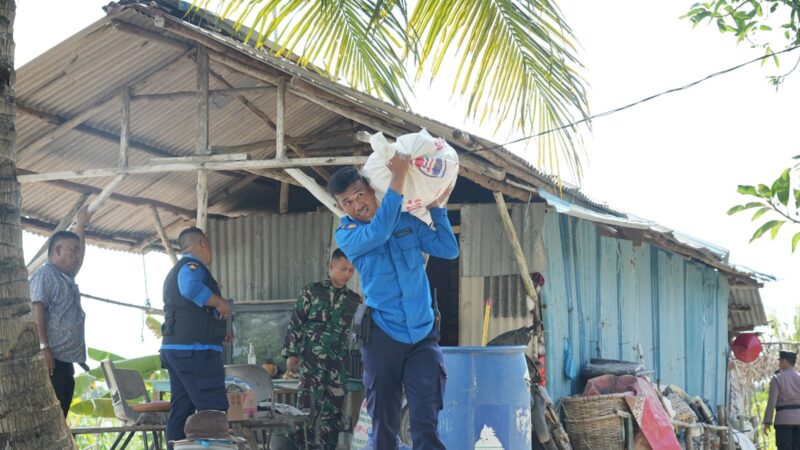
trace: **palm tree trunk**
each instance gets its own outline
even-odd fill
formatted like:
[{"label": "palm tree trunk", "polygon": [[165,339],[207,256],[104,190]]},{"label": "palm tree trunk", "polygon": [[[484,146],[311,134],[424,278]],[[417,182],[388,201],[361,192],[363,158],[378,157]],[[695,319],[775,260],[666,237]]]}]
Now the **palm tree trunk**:
[{"label": "palm tree trunk", "polygon": [[14,61],[13,23],[16,3],[12,0],[0,0],[0,449],[72,449],[77,448],[67,428],[50,382],[39,348],[37,328],[28,318],[30,310],[29,289],[23,255],[20,213],[20,188],[16,179]]}]

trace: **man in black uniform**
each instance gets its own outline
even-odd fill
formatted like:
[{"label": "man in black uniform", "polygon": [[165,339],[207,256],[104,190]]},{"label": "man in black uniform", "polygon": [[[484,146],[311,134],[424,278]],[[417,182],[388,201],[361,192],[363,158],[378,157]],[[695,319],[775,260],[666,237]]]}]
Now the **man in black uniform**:
[{"label": "man in black uniform", "polygon": [[196,411],[209,410],[227,411],[228,404],[224,381],[224,370],[221,355],[226,334],[226,319],[230,312],[229,302],[221,296],[220,289],[207,268],[212,263],[212,252],[208,238],[203,231],[195,227],[190,227],[181,232],[178,242],[183,256],[166,277],[163,292],[165,319],[162,329],[163,340],[160,352],[162,364],[169,372],[171,391],[170,411],[166,431],[168,442],[185,439],[184,426],[187,418]]}]

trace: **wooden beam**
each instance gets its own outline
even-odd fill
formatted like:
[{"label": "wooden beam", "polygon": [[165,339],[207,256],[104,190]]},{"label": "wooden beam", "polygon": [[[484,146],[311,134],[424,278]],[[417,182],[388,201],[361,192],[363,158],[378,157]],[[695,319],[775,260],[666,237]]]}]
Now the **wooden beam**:
[{"label": "wooden beam", "polygon": [[[258,117],[277,135],[279,134],[277,131],[277,124],[263,111],[254,105],[243,95],[236,96],[241,103]],[[224,77],[210,69],[209,71],[211,76],[224,85],[233,89],[233,85],[228,82]],[[299,145],[293,144],[289,146],[299,157],[305,157],[306,155],[302,148]],[[326,180],[330,179],[330,174],[322,168],[318,167],[311,167]],[[284,140],[293,138],[284,134]],[[264,157],[265,159],[269,157],[269,152]],[[277,138],[275,141],[277,149]]]},{"label": "wooden beam", "polygon": [[137,309],[144,311],[149,314],[154,315],[164,315],[164,311],[159,309],[122,302],[109,299],[101,297],[94,296],[89,294],[81,293],[81,297],[92,300],[114,305],[119,306]]},{"label": "wooden beam", "polygon": [[209,143],[209,69],[208,50],[201,45],[197,50],[196,77],[197,90],[196,95],[197,108],[196,111],[196,144],[195,153],[199,155],[210,154]]},{"label": "wooden beam", "polygon": [[174,250],[170,242],[159,215],[158,210],[154,207],[150,205],[150,209],[152,214],[155,227],[165,249],[171,260],[174,266],[178,260]]},{"label": "wooden beam", "polygon": [[494,192],[493,194],[497,205],[498,211],[508,239],[514,253],[520,273],[527,295],[533,301],[533,307],[534,323],[537,327],[535,333],[536,339],[533,346],[534,352],[534,357],[538,357],[538,350],[541,322],[541,318],[539,306],[539,299],[532,280],[526,259],[519,240],[502,193]]},{"label": "wooden beam", "polygon": [[[61,220],[52,231],[52,235],[56,232],[66,230],[76,216],[78,212],[85,204],[89,196],[88,194],[81,194],[76,202],[73,206]],[[38,263],[37,268],[43,263],[43,260],[47,258],[47,252],[49,245],[49,238],[35,254],[28,266],[29,273],[34,273],[31,269],[34,265],[34,263],[41,260],[42,262]]]},{"label": "wooden beam", "polygon": [[[194,218],[194,211],[179,207],[160,201],[147,198],[123,195],[122,194],[112,193],[108,200],[136,207],[147,206],[153,206],[163,210],[182,217],[186,219],[190,218]],[[93,186],[67,181],[49,181],[48,185],[64,190],[88,195],[95,194],[99,194],[103,190]],[[24,169],[18,168],[18,173],[22,175],[27,174],[35,174],[37,173]]]},{"label": "wooden beam", "polygon": [[129,145],[130,137],[130,120],[131,116],[130,109],[130,86],[124,85],[121,89],[120,95],[121,103],[121,114],[120,137],[119,167],[124,168],[128,166]]},{"label": "wooden beam", "polygon": [[279,214],[284,214],[288,213],[289,207],[289,190],[290,184],[281,182],[280,186],[279,205]]},{"label": "wooden beam", "polygon": [[[194,91],[177,91],[175,92],[140,94],[131,97],[131,101],[142,102],[165,101],[183,100],[196,98],[198,92]],[[262,95],[267,94],[276,90],[275,86],[257,86],[253,87],[245,87],[224,89],[208,90],[209,98],[228,97],[240,94],[257,94]]]},{"label": "wooden beam", "polygon": [[106,202],[109,198],[113,192],[119,185],[127,176],[126,174],[119,174],[107,185],[103,189],[97,196],[90,204],[88,208],[89,215],[96,213]]},{"label": "wooden beam", "polygon": [[339,157],[323,157],[293,158],[282,160],[266,160],[227,161],[201,163],[195,162],[184,162],[153,164],[138,166],[130,166],[124,169],[110,168],[88,169],[25,175],[18,176],[19,183],[24,183],[89,178],[108,177],[123,174],[147,174],[171,172],[181,172],[194,171],[203,169],[216,171],[225,170],[274,169],[279,169],[322,166],[348,166],[363,165],[368,158],[364,156],[341,156]]},{"label": "wooden beam", "polygon": [[[129,250],[133,252],[141,253],[155,242],[161,240],[157,232],[155,232],[139,240],[130,246]],[[190,221],[179,217],[163,227],[166,233],[168,233],[177,228],[182,227],[187,227],[193,225]],[[191,219],[193,222],[194,218]]]},{"label": "wooden beam", "polygon": [[[206,155],[210,153],[209,142],[209,67],[208,50],[203,46],[199,46],[197,50],[196,69],[196,82],[197,86],[196,99],[197,104],[196,117],[196,142],[195,155]],[[202,230],[207,232],[208,200],[209,196],[208,185],[208,171],[200,169],[197,173],[197,183],[196,187],[197,207],[196,226]]]},{"label": "wooden beam", "polygon": [[290,168],[285,171],[306,188],[312,195],[332,212],[336,215],[340,217],[344,215],[343,211],[336,207],[336,201],[333,196],[329,193],[312,178],[300,170],[294,168]]},{"label": "wooden beam", "polygon": [[250,159],[250,155],[246,153],[230,153],[232,154],[216,155],[212,154],[208,155],[201,155],[182,157],[160,158],[150,158],[150,164],[158,164],[180,162],[205,163],[206,162],[233,161],[245,161]]},{"label": "wooden beam", "polygon": [[276,123],[275,132],[276,136],[275,159],[286,159],[286,154],[285,143],[284,141],[286,132],[285,129],[285,113],[286,81],[282,76],[278,81],[276,107]]},{"label": "wooden beam", "polygon": [[197,209],[196,226],[206,232],[208,209],[208,170],[197,170]]}]

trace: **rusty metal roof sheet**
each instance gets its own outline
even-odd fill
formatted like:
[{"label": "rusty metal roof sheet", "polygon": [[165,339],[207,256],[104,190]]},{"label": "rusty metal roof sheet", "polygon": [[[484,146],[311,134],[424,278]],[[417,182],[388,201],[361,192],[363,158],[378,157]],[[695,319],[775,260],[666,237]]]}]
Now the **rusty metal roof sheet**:
[{"label": "rusty metal roof sheet", "polygon": [[[415,132],[421,127],[447,139],[479,170],[486,168],[503,177],[481,182],[474,169],[464,174],[487,189],[516,193],[517,198],[540,194],[545,197],[559,196],[574,206],[620,220],[622,228],[638,219],[593,201],[576,188],[559,184],[557,180],[495,143],[472,135],[460,140],[458,129],[387,103],[322,76],[315,71],[244,44],[227,24],[180,13],[180,2],[161,0],[155,2],[108,5],[108,15],[21,67],[17,73],[18,115],[17,134],[21,174],[117,166],[120,128],[120,103],[116,96],[122,85],[129,84],[133,95],[194,90],[196,69],[193,48],[201,44],[265,73],[290,77],[311,86],[326,101],[397,130]],[[109,204],[91,222],[88,238],[96,244],[129,251],[144,251],[156,238],[147,204],[157,202],[169,234],[174,237],[178,227],[190,220],[196,206],[195,179],[193,172],[130,176],[122,182]],[[195,123],[193,98],[167,101],[131,102],[131,165],[144,164],[156,156],[188,156],[194,153]],[[274,133],[251,108],[257,108],[274,122],[275,94],[269,90],[247,95],[248,107],[233,96],[210,100],[210,146],[232,146],[274,139]],[[78,199],[80,192],[97,193],[108,179],[87,179],[74,183],[54,182],[23,185],[24,225],[31,231],[48,232]],[[252,213],[262,199],[263,210],[276,209],[278,182],[259,177],[241,192],[242,198],[225,194],[230,186],[248,175],[244,172],[216,172],[209,175],[209,194],[224,199],[211,207],[209,212],[233,216]],[[318,104],[317,98],[302,98],[290,91],[286,114],[286,131],[292,137],[363,125]],[[683,240],[670,232],[661,232],[653,226],[654,243],[751,282],[756,279],[733,268],[712,248]],[[264,81],[211,60],[210,88],[264,86]],[[95,106],[83,123],[36,151],[26,151],[27,146],[59,125]],[[339,136],[305,146],[309,154],[322,147],[346,147],[352,145],[353,137]],[[272,150],[266,147],[250,153],[253,158],[265,157]],[[307,211],[317,207],[309,201]]]}]

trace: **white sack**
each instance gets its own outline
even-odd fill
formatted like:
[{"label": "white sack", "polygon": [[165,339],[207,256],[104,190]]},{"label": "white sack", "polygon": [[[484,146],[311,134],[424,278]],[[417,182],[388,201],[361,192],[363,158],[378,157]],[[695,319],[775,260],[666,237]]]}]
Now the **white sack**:
[{"label": "white sack", "polygon": [[363,169],[363,174],[368,178],[380,202],[389,186],[392,174],[386,165],[397,151],[411,156],[411,164],[402,194],[404,195],[403,211],[414,215],[430,225],[431,219],[426,207],[433,202],[446,190],[455,183],[458,174],[459,164],[457,152],[443,138],[434,138],[424,128],[420,132],[399,136],[396,142],[390,143],[380,132],[371,136],[370,141],[373,151]]}]

